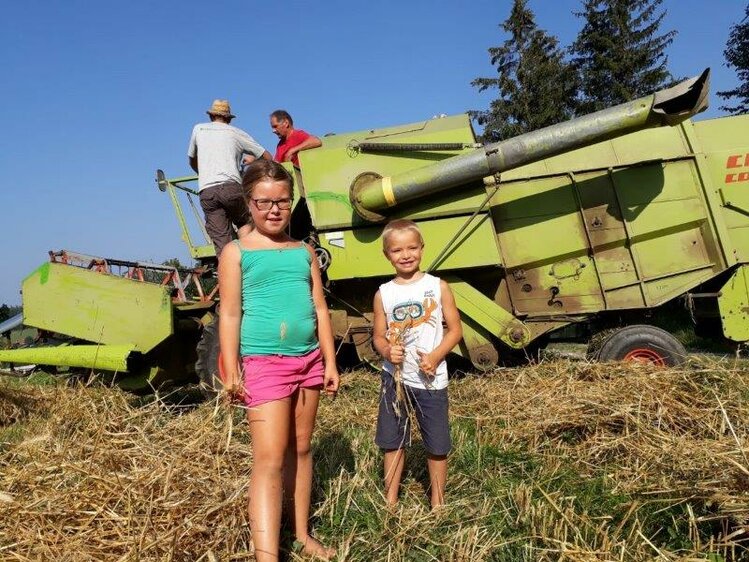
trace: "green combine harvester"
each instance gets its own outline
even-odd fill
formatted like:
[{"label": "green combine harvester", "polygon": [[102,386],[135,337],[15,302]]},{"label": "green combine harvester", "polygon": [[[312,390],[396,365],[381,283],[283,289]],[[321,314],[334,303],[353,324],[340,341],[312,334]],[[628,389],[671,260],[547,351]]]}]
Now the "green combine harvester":
[{"label": "green combine harvester", "polygon": [[[589,353],[599,360],[633,360],[673,366],[685,360],[685,348],[669,333],[646,323],[651,310],[679,297],[689,306],[698,332],[742,343],[749,339],[749,115],[693,122],[688,119],[707,107],[708,70],[700,76],[632,102],[486,146],[477,143],[468,115],[440,118],[394,127],[326,136],[320,148],[299,153],[302,170],[294,170],[298,185],[291,223],[292,235],[310,242],[324,272],[336,338],[354,345],[361,361],[376,361],[371,344],[372,294],[392,272],[381,251],[380,234],[386,221],[403,217],[418,221],[426,240],[423,266],[449,281],[462,316],[464,339],[454,351],[469,359],[478,370],[490,370],[504,358],[541,348],[553,334],[580,341],[596,341]],[[23,281],[23,317],[13,321],[55,336],[57,345],[0,351],[0,362],[75,367],[117,372],[123,384],[136,389],[199,379],[212,388],[220,378],[217,325],[218,295],[203,286],[216,262],[213,249],[203,229],[196,243],[184,211],[186,197],[199,226],[203,223],[194,201],[196,177],[168,178],[159,170],[157,186],[170,195],[191,256],[201,265],[191,270],[58,253]]]}]

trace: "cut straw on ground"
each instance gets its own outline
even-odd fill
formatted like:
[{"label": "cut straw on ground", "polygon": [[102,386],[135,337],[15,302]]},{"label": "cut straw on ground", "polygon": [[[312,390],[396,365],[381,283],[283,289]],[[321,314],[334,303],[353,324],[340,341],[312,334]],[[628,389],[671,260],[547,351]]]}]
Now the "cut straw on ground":
[{"label": "cut straw on ground", "polygon": [[[673,560],[737,560],[745,557],[749,519],[749,467],[747,461],[749,371],[712,365],[670,371],[630,365],[593,365],[561,361],[450,381],[451,429],[455,448],[450,458],[446,507],[433,513],[429,510],[425,453],[418,443],[409,451],[399,507],[388,510],[382,491],[381,455],[372,441],[380,389],[378,375],[363,371],[346,374],[337,401],[322,401],[314,440],[315,476],[313,528],[322,541],[337,547],[342,560],[534,561]],[[10,384],[0,380],[0,559],[74,561],[253,560],[245,502],[252,455],[242,411],[210,403],[187,407],[174,406],[176,396],[145,400],[114,389]],[[299,560],[285,534],[288,560]]]}]

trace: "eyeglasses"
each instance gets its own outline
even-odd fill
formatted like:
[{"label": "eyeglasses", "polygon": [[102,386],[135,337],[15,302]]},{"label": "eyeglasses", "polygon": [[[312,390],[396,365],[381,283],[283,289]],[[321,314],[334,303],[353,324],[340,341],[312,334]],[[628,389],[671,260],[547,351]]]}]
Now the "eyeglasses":
[{"label": "eyeglasses", "polygon": [[256,199],[252,199],[258,209],[258,210],[265,211],[271,210],[275,204],[279,210],[287,210],[291,209],[292,203],[292,198],[272,199]]}]

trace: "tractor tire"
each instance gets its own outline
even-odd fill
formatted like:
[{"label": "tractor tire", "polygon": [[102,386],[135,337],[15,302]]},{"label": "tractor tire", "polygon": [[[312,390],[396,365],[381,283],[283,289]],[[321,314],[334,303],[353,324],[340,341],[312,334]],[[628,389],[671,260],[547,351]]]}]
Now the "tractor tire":
[{"label": "tractor tire", "polygon": [[207,398],[213,398],[223,389],[222,378],[223,370],[221,364],[221,358],[219,340],[219,327],[218,316],[215,316],[212,322],[204,326],[202,335],[196,347],[197,359],[195,365],[195,371],[199,379],[201,391]]},{"label": "tractor tire", "polygon": [[675,337],[665,330],[649,325],[631,325],[617,330],[610,334],[600,345],[595,358],[599,361],[628,361],[653,364],[658,366],[671,367],[679,366],[685,363],[687,358],[687,353],[684,347]]}]

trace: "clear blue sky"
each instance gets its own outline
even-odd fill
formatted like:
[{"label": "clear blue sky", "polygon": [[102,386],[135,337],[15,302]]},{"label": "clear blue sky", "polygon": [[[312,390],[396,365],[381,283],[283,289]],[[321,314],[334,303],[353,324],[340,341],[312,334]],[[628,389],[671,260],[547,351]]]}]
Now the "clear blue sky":
[{"label": "clear blue sky", "polygon": [[[272,151],[276,141],[267,124],[267,114],[278,107],[289,109],[299,127],[315,133],[338,132],[416,121],[441,113],[452,114],[486,107],[491,96],[477,93],[469,84],[473,78],[492,73],[486,49],[506,39],[498,26],[508,16],[511,0],[429,0],[358,2],[331,0],[313,2],[197,1],[30,0],[4,3],[0,31],[0,108],[4,139],[0,153],[1,264],[0,303],[20,304],[20,280],[47,259],[49,249],[67,249],[101,256],[157,261],[175,257],[189,263],[168,197],[155,189],[154,170],[162,167],[170,177],[189,174],[186,152],[191,125],[206,118],[204,113],[214,98],[228,98],[238,118],[234,121]],[[730,25],[741,20],[747,0],[665,0],[668,14],[661,29],[679,31],[668,52],[671,72],[678,76],[692,76],[708,65],[713,68],[713,92],[736,86],[735,73],[724,68],[723,52]],[[572,13],[580,6],[579,0],[529,0],[539,25],[569,45],[582,24]],[[709,117],[719,116],[720,101],[713,96]]]}]

